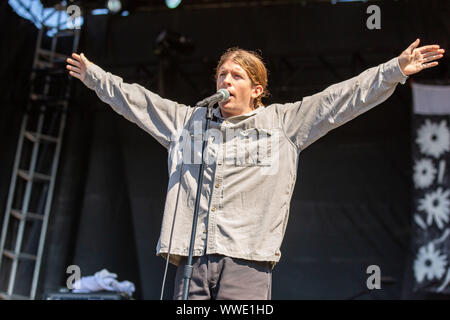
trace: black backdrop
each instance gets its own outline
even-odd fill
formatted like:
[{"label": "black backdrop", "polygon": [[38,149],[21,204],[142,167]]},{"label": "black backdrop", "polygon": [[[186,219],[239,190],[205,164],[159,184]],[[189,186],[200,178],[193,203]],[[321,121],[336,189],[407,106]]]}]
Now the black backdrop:
[{"label": "black backdrop", "polygon": [[[213,69],[221,53],[231,45],[260,50],[270,70],[269,85],[272,95],[266,102],[285,102],[298,100],[396,56],[419,36],[423,44],[436,43],[447,49],[449,36],[449,2],[443,1],[388,1],[336,4],[318,3],[213,9],[189,9],[136,11],[126,17],[86,16],[79,49],[92,61],[129,82],[136,82],[158,93],[159,61],[153,50],[156,37],[164,28],[190,36],[196,45],[192,55],[173,57],[163,72],[164,96],[180,102],[191,104],[214,91]],[[286,235],[282,247],[282,257],[273,274],[273,299],[347,299],[361,292],[360,299],[428,298],[432,296],[413,292],[410,248],[411,212],[410,202],[411,178],[410,147],[411,93],[408,84],[399,86],[391,98],[374,109],[330,133],[302,152]],[[159,299],[165,261],[155,255],[167,185],[167,155],[165,149],[139,128],[115,113],[82,84],[76,83],[66,128],[40,280],[40,294],[65,286],[66,267],[71,264],[79,264],[83,275],[90,275],[103,268],[118,274],[119,280],[132,280],[137,286],[136,299]],[[20,122],[26,101],[28,71],[31,66],[36,34],[34,26],[14,14],[7,4],[2,4],[1,88],[0,131],[0,218],[4,212]],[[366,291],[366,268],[373,264],[380,266],[382,276],[396,278],[395,285],[382,284],[382,290]],[[366,7],[374,2],[381,7],[381,30],[366,29]],[[448,59],[439,66],[414,77],[415,81],[448,78]],[[165,297],[171,298],[174,270],[170,265]]]}]

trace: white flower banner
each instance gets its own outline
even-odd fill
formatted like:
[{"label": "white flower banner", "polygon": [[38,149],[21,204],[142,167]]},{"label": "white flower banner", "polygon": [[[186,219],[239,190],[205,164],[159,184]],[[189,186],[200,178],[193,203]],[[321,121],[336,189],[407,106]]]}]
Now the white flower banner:
[{"label": "white flower banner", "polygon": [[413,214],[413,248],[415,256],[413,265],[415,285],[415,290],[436,293],[450,293],[450,160],[450,86],[444,86],[413,84],[413,103],[414,109],[412,131],[413,198],[412,206]]}]

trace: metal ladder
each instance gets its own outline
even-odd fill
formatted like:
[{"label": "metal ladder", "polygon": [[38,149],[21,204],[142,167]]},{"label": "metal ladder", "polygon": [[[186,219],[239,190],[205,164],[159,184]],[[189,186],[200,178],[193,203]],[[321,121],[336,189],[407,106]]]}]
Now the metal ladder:
[{"label": "metal ladder", "polygon": [[64,130],[72,80],[65,68],[65,59],[71,54],[58,52],[58,39],[66,38],[65,42],[73,40],[72,52],[77,52],[80,35],[80,29],[72,29],[60,30],[58,25],[57,32],[52,36],[50,48],[44,48],[43,38],[46,28],[42,27],[38,34],[31,77],[30,94],[26,111],[22,120],[8,196],[0,241],[0,299],[17,299],[21,300],[36,299],[36,294],[46,235]]}]

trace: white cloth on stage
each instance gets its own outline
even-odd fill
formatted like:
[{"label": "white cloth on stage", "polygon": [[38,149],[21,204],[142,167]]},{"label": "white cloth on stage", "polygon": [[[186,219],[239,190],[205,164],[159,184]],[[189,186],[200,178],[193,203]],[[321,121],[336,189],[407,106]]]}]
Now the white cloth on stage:
[{"label": "white cloth on stage", "polygon": [[133,283],[129,281],[124,281],[120,282],[116,280],[118,274],[110,273],[107,269],[103,269],[92,276],[87,276],[83,277],[75,282],[73,286],[73,293],[83,293],[101,291],[105,290],[110,291],[115,291],[128,294],[131,297],[134,291],[135,291],[135,287]]}]

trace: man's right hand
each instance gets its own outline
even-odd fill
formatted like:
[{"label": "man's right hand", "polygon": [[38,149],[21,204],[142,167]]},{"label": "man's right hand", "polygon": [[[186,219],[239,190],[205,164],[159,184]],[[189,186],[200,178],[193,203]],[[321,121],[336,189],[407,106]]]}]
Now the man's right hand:
[{"label": "man's right hand", "polygon": [[72,58],[74,59],[68,58],[66,60],[68,64],[66,67],[69,71],[70,75],[79,79],[82,81],[84,81],[86,75],[86,71],[88,66],[91,62],[85,57],[83,53],[80,54],[82,55],[75,54],[77,53],[72,53]]}]

